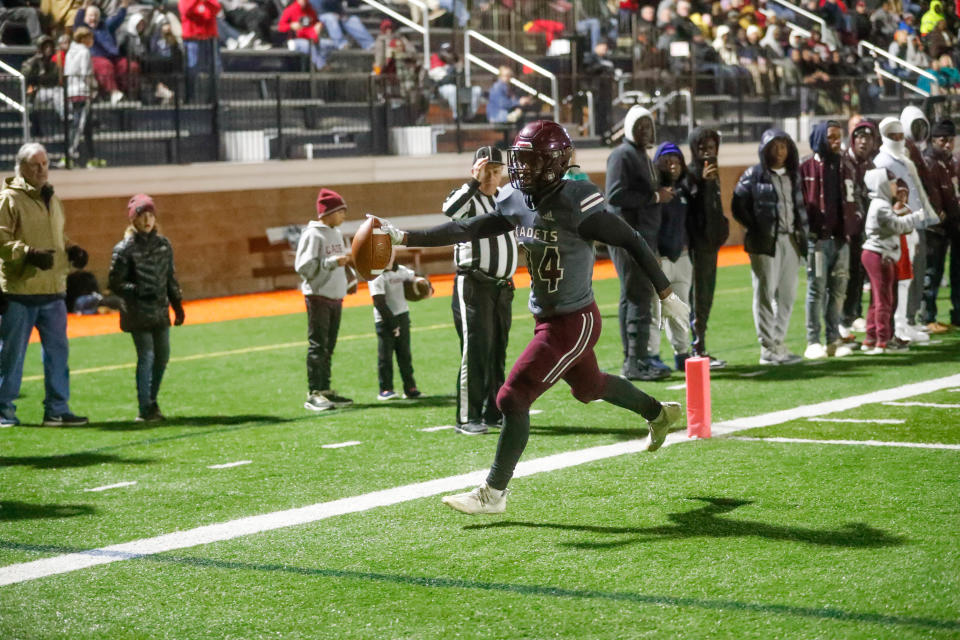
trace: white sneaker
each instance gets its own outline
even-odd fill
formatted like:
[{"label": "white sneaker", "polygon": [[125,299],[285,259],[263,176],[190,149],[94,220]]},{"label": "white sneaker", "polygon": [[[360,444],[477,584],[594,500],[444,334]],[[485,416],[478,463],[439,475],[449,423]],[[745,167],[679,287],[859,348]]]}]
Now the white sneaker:
[{"label": "white sneaker", "polygon": [[257,35],[253,32],[249,32],[241,35],[237,38],[237,44],[238,48],[242,49],[249,48],[253,43]]},{"label": "white sneaker", "polygon": [[122,99],[123,101],[124,96],[123,92],[118,90],[114,90],[110,96],[110,101],[112,105],[117,105]]},{"label": "white sneaker", "polygon": [[819,343],[812,343],[807,346],[803,356],[805,359],[812,360],[822,359],[827,357],[827,352],[824,346]]},{"label": "white sneaker", "polygon": [[930,337],[929,334],[921,330],[917,326],[911,325],[906,326],[910,341],[916,343],[925,343],[930,341]]},{"label": "white sneaker", "polygon": [[500,491],[484,484],[469,492],[443,497],[442,502],[451,508],[470,515],[479,514],[497,514],[505,512],[507,490]]},{"label": "white sneaker", "polygon": [[874,346],[875,347],[864,349],[861,352],[865,355],[881,355],[887,352],[884,347]]},{"label": "white sneaker", "polygon": [[838,327],[839,334],[841,338],[847,340],[853,337],[853,331],[851,327],[848,327],[842,324],[841,323]]},{"label": "white sneaker", "polygon": [[775,366],[780,364],[780,360],[779,355],[776,350],[771,350],[763,348],[761,350],[761,356],[759,362],[762,365]]},{"label": "white sneaker", "polygon": [[682,408],[680,403],[672,402],[663,402],[660,414],[653,420],[648,422],[648,436],[646,450],[652,452],[660,448],[669,432],[670,427],[682,417]]},{"label": "white sneaker", "polygon": [[852,354],[853,352],[852,348],[840,339],[826,346],[826,352],[828,357],[844,357]]},{"label": "white sneaker", "polygon": [[859,333],[864,333],[866,330],[866,322],[864,318],[858,318],[853,321],[852,327],[852,331]]},{"label": "white sneaker", "polygon": [[322,411],[334,408],[335,405],[326,398],[318,391],[309,392],[307,400],[304,404],[304,408],[313,411]]}]

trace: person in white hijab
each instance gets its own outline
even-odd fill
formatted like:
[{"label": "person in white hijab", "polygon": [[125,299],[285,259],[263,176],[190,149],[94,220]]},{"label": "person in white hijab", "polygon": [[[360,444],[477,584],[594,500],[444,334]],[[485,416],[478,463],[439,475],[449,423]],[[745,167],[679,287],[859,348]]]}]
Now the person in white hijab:
[{"label": "person in white hijab", "polygon": [[[911,211],[925,210],[929,224],[933,224],[938,218],[924,191],[917,168],[907,155],[903,122],[896,118],[888,117],[881,121],[880,128],[882,142],[879,153],[874,160],[875,167],[887,169],[892,172],[895,177],[904,181],[909,189],[908,205]],[[917,342],[930,339],[926,334],[911,327],[907,320],[907,302],[911,280],[903,280],[898,285],[898,302],[895,318],[895,335],[902,340]],[[913,230],[907,236],[907,247],[911,258],[916,254],[919,237],[917,231]]]}]

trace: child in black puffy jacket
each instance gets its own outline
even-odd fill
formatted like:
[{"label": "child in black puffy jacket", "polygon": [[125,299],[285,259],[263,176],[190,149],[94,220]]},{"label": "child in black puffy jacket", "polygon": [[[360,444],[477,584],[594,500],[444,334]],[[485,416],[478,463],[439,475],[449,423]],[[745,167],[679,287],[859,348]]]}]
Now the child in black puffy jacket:
[{"label": "child in black puffy jacket", "polygon": [[139,410],[137,421],[156,422],[164,419],[157,402],[159,388],[169,357],[169,307],[173,306],[175,317],[174,324],[178,326],[183,324],[185,318],[182,303],[182,293],[175,276],[172,247],[168,239],[157,232],[155,201],[147,195],[139,194],[131,197],[127,207],[127,216],[130,223],[121,241],[114,247],[109,277],[109,287],[124,299],[125,304],[120,314],[120,329],[132,334],[137,353],[136,379]]}]

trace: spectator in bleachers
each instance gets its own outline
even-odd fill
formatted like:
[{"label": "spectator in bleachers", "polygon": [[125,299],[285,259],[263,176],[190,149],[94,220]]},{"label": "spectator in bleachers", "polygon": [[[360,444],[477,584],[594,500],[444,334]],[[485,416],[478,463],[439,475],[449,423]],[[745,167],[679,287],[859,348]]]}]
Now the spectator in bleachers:
[{"label": "spectator in bleachers", "polygon": [[874,27],[865,0],[857,0],[854,12],[850,18],[852,35],[857,42],[862,41],[869,41]]},{"label": "spectator in bleachers", "polygon": [[92,0],[85,0],[84,6],[76,13],[74,28],[85,25],[93,32],[95,42],[91,50],[93,65],[100,91],[108,96],[114,105],[123,99],[125,92],[133,93],[138,85],[139,63],[127,59],[121,56],[117,42],[116,34],[126,17],[131,0],[121,0],[119,10],[104,20],[99,7],[94,4]]},{"label": "spectator in bleachers", "polygon": [[375,41],[373,73],[380,76],[386,81],[390,94],[402,98],[419,112],[421,105],[421,71],[420,58],[415,47],[406,36],[396,33],[396,26],[391,19],[383,19],[380,25],[380,33]]},{"label": "spectator in bleachers", "polygon": [[288,48],[310,55],[313,65],[318,69],[325,68],[327,57],[332,50],[336,48],[336,43],[328,38],[319,38],[323,28],[323,24],[308,0],[292,0],[282,13],[278,25],[278,31],[288,37]]},{"label": "spectator in bleachers", "polygon": [[91,114],[91,106],[97,92],[95,71],[91,51],[95,41],[93,31],[85,26],[80,26],[74,31],[72,43],[67,53],[64,68],[64,74],[67,84],[67,94],[70,105],[71,125],[70,143],[68,153],[75,166],[86,166],[93,161],[93,126]]},{"label": "spectator in bleachers", "polygon": [[609,44],[602,40],[593,50],[584,56],[583,65],[583,73],[587,77],[590,87],[594,93],[594,101],[595,123],[597,132],[602,135],[613,125],[611,111],[612,103],[614,96],[614,83],[616,78],[620,77],[620,72],[609,58]]},{"label": "spectator in bleachers", "polygon": [[577,33],[588,36],[589,42],[589,50],[593,51],[600,41],[608,38],[616,42],[617,34],[617,19],[605,0],[582,0],[581,5],[581,18],[577,22],[576,27]]},{"label": "spectator in bleachers", "polygon": [[355,15],[347,15],[345,5],[345,0],[309,0],[324,26],[328,35],[338,49],[344,49],[350,45],[344,34],[345,31],[361,49],[372,51],[374,44],[374,38],[366,29],[360,19]]},{"label": "spectator in bleachers", "polygon": [[76,13],[81,6],[81,0],[41,0],[40,7],[40,13],[45,17],[45,21],[52,30],[53,33],[60,33],[71,28],[74,23]]},{"label": "spectator in bleachers", "polygon": [[[456,20],[459,27],[464,29],[469,22],[470,14],[464,1],[462,0],[437,0],[437,4],[441,10],[451,13]],[[480,2],[477,7],[481,10],[487,10],[492,2]]]},{"label": "spectator in bleachers", "polygon": [[65,62],[66,55],[72,43],[71,35],[63,34],[57,38],[56,46],[56,50],[53,56],[53,60],[62,72]]},{"label": "spectator in bleachers", "polygon": [[871,41],[878,46],[882,47],[886,47],[891,43],[895,36],[899,19],[893,8],[893,2],[890,0],[884,0],[879,8],[874,11],[870,16],[870,20],[873,26]]},{"label": "spectator in bleachers", "polygon": [[691,19],[692,6],[689,0],[679,0],[676,4],[676,13],[672,21],[676,29],[677,39],[681,41],[690,41],[694,33],[700,29]]},{"label": "spectator in bleachers", "polygon": [[35,43],[43,33],[40,22],[39,13],[37,8],[40,4],[39,0],[5,0],[0,8],[0,31],[4,30],[7,25],[12,24],[20,25],[27,30],[31,43]]},{"label": "spectator in bleachers", "polygon": [[38,118],[35,109],[52,106],[59,115],[63,115],[63,94],[60,84],[60,70],[53,58],[54,52],[54,43],[51,37],[44,35],[38,40],[36,53],[23,63],[21,68],[26,88],[27,97],[33,108],[30,112],[32,123],[33,135],[40,135]]},{"label": "spectator in bleachers", "polygon": [[198,98],[198,78],[201,73],[209,74],[211,78],[215,77],[221,69],[219,49],[217,42],[218,33],[217,16],[222,9],[218,0],[177,0],[181,22],[183,43],[186,62],[186,94],[188,102]]},{"label": "spectator in bleachers", "polygon": [[457,105],[458,88],[457,77],[461,69],[461,62],[451,43],[443,42],[437,51],[431,54],[429,76],[441,97],[448,103],[449,107],[455,118],[459,117],[465,120],[473,119],[478,110],[482,91],[479,86],[464,87],[464,92],[469,91],[469,103]]},{"label": "spectator in bleachers", "polygon": [[[148,45],[147,22],[143,13],[134,13],[119,29],[116,36],[118,50],[121,59],[125,60],[128,65],[135,63],[141,72]],[[136,94],[129,97],[136,99]]]},{"label": "spectator in bleachers", "polygon": [[149,42],[143,61],[143,71],[152,80],[156,82],[155,95],[162,103],[169,103],[173,97],[173,90],[166,84],[177,80],[172,77],[183,69],[183,54],[179,41],[174,34],[171,23],[164,19],[154,30]]},{"label": "spectator in bleachers", "polygon": [[931,59],[936,59],[945,54],[949,55],[955,47],[957,43],[957,38],[947,30],[947,24],[945,19],[941,18],[933,25],[931,30],[926,36],[925,40],[926,44],[926,50]]},{"label": "spectator in bleachers", "polygon": [[224,18],[228,24],[240,32],[237,41],[238,48],[269,48],[271,19],[266,2],[251,0],[221,0]]},{"label": "spectator in bleachers", "polygon": [[515,123],[521,120],[524,108],[533,104],[533,98],[529,95],[517,96],[517,92],[511,83],[513,73],[509,66],[500,66],[498,80],[490,88],[486,112],[488,123]]}]

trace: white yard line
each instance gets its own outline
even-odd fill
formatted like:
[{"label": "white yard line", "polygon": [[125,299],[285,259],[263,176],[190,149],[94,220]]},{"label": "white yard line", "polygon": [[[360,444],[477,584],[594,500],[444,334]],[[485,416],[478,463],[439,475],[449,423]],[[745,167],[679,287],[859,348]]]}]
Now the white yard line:
[{"label": "white yard line", "polygon": [[960,404],[929,403],[927,402],[883,402],[882,404],[889,406],[912,407],[938,408],[944,409],[960,409]]},{"label": "white yard line", "polygon": [[439,425],[441,426],[428,427],[419,429],[419,431],[426,432],[434,432],[444,430],[455,429],[454,425]]},{"label": "white yard line", "polygon": [[686,388],[686,383],[680,383],[682,384],[677,384],[665,387],[666,390],[681,390]]},{"label": "white yard line", "polygon": [[359,445],[362,443],[359,441],[347,441],[345,442],[321,445],[322,448],[329,449],[341,448]]},{"label": "white yard line", "polygon": [[831,418],[813,417],[806,420],[813,422],[847,423],[859,423],[882,424],[902,424],[907,421],[904,419],[868,419],[846,418]]},{"label": "white yard line", "polygon": [[[406,485],[293,509],[263,514],[86,551],[67,554],[7,566],[0,568],[0,586],[13,584],[115,562],[232,539],[287,527],[308,524],[339,515],[359,512],[450,492],[477,485],[485,479],[487,470],[483,470]],[[742,430],[773,425],[792,420],[835,412],[867,404],[908,397],[960,385],[960,374],[842,399],[718,423],[713,426],[714,435],[727,434]],[[645,440],[632,440],[614,444],[561,453],[522,462],[518,465],[514,477],[522,477],[571,467],[595,461],[643,451],[645,447]],[[689,441],[682,430],[668,435],[663,447]]]},{"label": "white yard line", "polygon": [[251,464],[253,460],[242,460],[238,461],[220,464],[211,465],[206,468],[210,469],[222,469],[229,468]]},{"label": "white yard line", "polygon": [[755,377],[760,376],[766,374],[769,370],[758,370],[756,371],[748,372],[739,374],[739,377],[746,378]]},{"label": "white yard line", "polygon": [[956,444],[924,443],[866,440],[825,440],[777,437],[756,438],[735,436],[730,438],[737,441],[754,442],[792,443],[845,445],[887,447],[894,447],[951,450],[960,450],[960,445]]},{"label": "white yard line", "polygon": [[126,481],[117,483],[88,489],[84,489],[84,492],[99,492],[111,489],[124,487],[129,486],[135,485],[138,483],[135,481]]},{"label": "white yard line", "polygon": [[530,415],[535,415],[542,414],[544,410],[536,409],[530,409],[529,412]]}]

